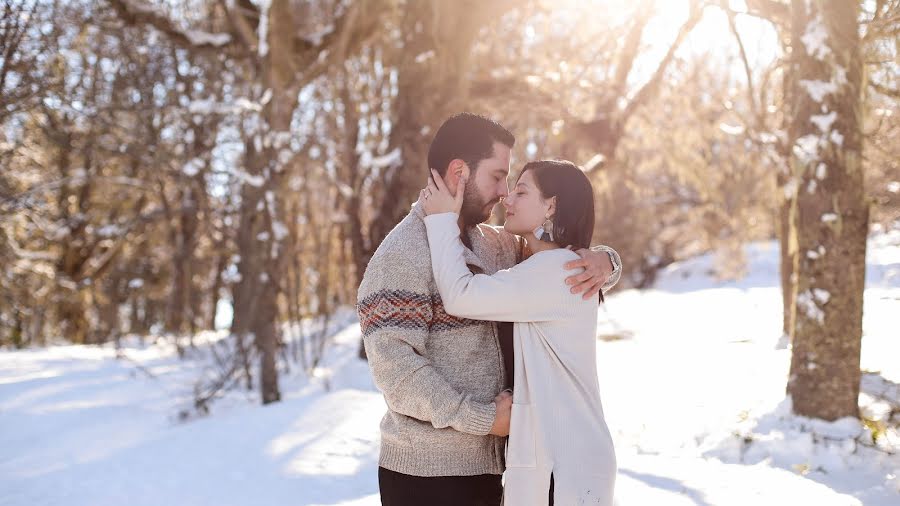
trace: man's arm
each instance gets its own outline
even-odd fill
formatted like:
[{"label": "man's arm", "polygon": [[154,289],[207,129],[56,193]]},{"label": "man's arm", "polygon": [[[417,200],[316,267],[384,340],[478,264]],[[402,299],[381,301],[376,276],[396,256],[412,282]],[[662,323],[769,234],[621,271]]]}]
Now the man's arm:
[{"label": "man's arm", "polygon": [[[582,259],[569,262],[564,266],[566,270],[585,269],[582,273],[570,276],[565,281],[570,285],[572,293],[582,293],[584,299],[595,297],[608,291],[616,285],[621,278],[622,264],[620,256],[613,248],[603,245],[598,245],[588,249],[582,249],[575,251]],[[523,238],[510,233],[501,227],[486,225],[498,232],[501,248],[512,248],[516,253],[517,262],[522,262],[531,255]]]},{"label": "man's arm", "polygon": [[590,250],[583,249],[576,251],[582,258],[569,262],[565,265],[565,269],[576,269],[583,268],[584,272],[567,277],[566,283],[570,285],[572,293],[583,293],[583,298],[588,299],[596,296],[600,293],[600,300],[603,300],[602,295],[613,287],[621,279],[621,258],[615,250],[605,245],[593,246]]},{"label": "man's arm", "polygon": [[[385,277],[382,281],[364,280],[361,292],[366,294],[357,305],[369,365],[376,385],[383,393],[386,401],[391,410],[416,419],[429,422],[436,428],[450,427],[458,431],[478,435],[485,435],[494,430],[497,408],[494,402],[485,403],[472,400],[470,395],[459,392],[442,377],[425,356],[425,341],[433,312],[431,297],[424,282],[421,290],[399,290],[389,287]],[[380,271],[379,266],[370,265],[367,273]]]}]

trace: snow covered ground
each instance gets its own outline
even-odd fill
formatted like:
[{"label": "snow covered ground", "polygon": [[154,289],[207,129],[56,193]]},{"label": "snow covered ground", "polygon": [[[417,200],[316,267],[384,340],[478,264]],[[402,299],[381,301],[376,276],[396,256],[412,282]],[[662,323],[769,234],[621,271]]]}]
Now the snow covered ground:
[{"label": "snow covered ground", "polygon": [[[900,401],[900,230],[871,239],[868,258],[862,367],[866,373],[861,401],[878,436],[873,444],[872,430],[852,420],[827,423],[792,416],[784,392],[791,351],[778,348],[781,320],[775,244],[748,245],[749,275],[736,282],[717,282],[709,275],[713,259],[707,255],[668,267],[653,290],[623,290],[610,297],[601,315],[598,357],[605,411],[616,441],[620,470],[616,493],[618,505],[776,505],[789,504],[897,506],[900,502],[900,439],[895,430],[883,430],[886,413]],[[377,490],[378,423],[385,408],[369,377],[367,365],[354,357],[361,331],[348,311],[320,369],[310,381],[294,373],[282,379],[283,402],[260,407],[255,394],[237,390],[213,404],[211,415],[179,422],[178,413],[190,405],[193,381],[204,373],[205,359],[179,360],[172,344],[128,342],[121,359],[111,347],[57,346],[33,350],[0,352],[0,505],[277,505],[379,505]],[[210,333],[199,337],[200,343],[212,343],[223,336]]]}]

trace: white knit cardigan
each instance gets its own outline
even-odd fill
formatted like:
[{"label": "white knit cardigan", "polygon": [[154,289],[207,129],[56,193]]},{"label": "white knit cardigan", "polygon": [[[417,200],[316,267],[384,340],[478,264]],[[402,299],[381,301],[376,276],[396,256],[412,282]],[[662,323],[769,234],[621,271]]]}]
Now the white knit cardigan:
[{"label": "white knit cardigan", "polygon": [[582,504],[612,506],[617,468],[613,442],[603,415],[596,365],[596,336],[598,305],[595,299],[583,300],[580,294],[572,294],[564,279],[573,273],[562,268],[565,263],[579,256],[568,249],[556,249],[537,253],[511,269],[498,271],[495,275],[474,274],[467,268],[456,213],[443,213],[425,217],[435,281],[448,314],[477,320],[514,321],[515,382],[504,486],[504,504],[508,506],[543,506],[547,504],[551,473],[554,479],[554,501],[559,506]]}]

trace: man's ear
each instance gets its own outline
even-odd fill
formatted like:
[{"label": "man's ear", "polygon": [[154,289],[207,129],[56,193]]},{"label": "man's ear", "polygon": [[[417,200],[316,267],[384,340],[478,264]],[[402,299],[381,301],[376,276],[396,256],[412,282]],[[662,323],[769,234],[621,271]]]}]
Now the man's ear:
[{"label": "man's ear", "polygon": [[455,194],[459,184],[460,179],[464,177],[468,179],[470,175],[470,170],[466,162],[460,159],[455,159],[450,162],[447,171],[443,179],[449,190]]}]

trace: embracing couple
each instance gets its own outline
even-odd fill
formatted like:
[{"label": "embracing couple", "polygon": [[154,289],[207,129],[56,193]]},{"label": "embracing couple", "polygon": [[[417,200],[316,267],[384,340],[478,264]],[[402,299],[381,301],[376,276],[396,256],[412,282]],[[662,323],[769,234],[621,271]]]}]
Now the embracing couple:
[{"label": "embracing couple", "polygon": [[[594,198],[590,181],[578,167],[567,161],[535,161],[524,165],[512,190],[507,187],[514,136],[496,121],[464,112],[448,119],[437,132],[428,150],[429,179],[412,211],[390,232],[371,259],[359,290],[358,310],[369,364],[376,385],[383,393],[388,409],[382,421],[378,484],[383,506],[530,506],[590,504],[612,505],[616,470],[615,452],[601,403],[596,364],[596,332],[599,301],[621,276],[619,254],[605,246],[590,247],[594,224]],[[502,228],[485,224],[495,204],[502,201],[507,217]]]}]

